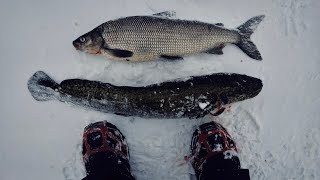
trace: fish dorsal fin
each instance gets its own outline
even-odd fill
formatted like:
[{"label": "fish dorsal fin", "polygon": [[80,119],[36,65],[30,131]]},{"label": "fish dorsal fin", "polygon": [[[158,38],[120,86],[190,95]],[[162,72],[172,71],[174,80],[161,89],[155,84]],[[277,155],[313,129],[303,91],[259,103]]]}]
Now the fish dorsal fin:
[{"label": "fish dorsal fin", "polygon": [[175,18],[176,16],[176,12],[174,11],[163,11],[165,12],[161,12],[157,13],[151,15],[153,16],[157,16],[167,18]]},{"label": "fish dorsal fin", "polygon": [[222,23],[218,23],[214,24],[214,25],[222,27],[224,27],[224,24]]}]

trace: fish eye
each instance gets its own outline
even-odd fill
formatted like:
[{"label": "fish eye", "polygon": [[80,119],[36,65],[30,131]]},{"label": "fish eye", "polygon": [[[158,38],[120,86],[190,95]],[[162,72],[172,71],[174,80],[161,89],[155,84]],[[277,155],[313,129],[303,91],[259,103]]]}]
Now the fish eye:
[{"label": "fish eye", "polygon": [[85,42],[86,41],[85,37],[81,37],[79,40],[81,41],[79,42]]}]

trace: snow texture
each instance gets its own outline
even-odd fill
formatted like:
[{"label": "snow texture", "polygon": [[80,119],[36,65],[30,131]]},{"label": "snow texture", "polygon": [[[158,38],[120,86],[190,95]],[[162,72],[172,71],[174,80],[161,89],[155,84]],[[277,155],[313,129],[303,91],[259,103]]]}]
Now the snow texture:
[{"label": "snow texture", "polygon": [[[251,179],[320,179],[320,113],[319,109],[320,103],[320,58],[319,39],[320,25],[319,16],[320,0],[281,0],[263,1],[247,0],[239,1],[185,0],[181,1],[173,0],[146,0],[94,1],[74,0],[38,1],[6,0],[0,2],[1,36],[1,108],[0,135],[1,139],[0,150],[0,179],[7,180],[65,180],[78,180],[85,176],[81,153],[81,144],[83,128],[91,122],[106,120],[116,125],[127,138],[131,157],[130,162],[134,176],[139,180],[155,180],[166,179],[173,180],[192,179],[193,169],[184,157],[189,155],[191,136],[198,125],[213,120],[219,122],[226,128],[237,143],[242,167],[249,168]],[[209,74],[217,72],[231,72],[245,74],[262,79],[265,87],[258,96],[250,100],[234,104],[219,117],[206,117],[200,120],[178,119],[146,119],[134,117],[125,117],[85,110],[78,108],[63,106],[58,101],[39,102],[34,100],[27,89],[27,81],[32,74],[41,69],[55,79],[82,78],[107,82],[117,85],[127,85],[140,86],[188,76]],[[76,51],[72,45],[72,41],[105,21],[126,16],[152,14],[167,10],[176,10],[177,18],[203,21],[213,23],[224,23],[226,28],[235,28],[253,16],[261,14],[267,15],[250,38],[256,44],[263,57],[263,61],[255,61],[251,59],[234,45],[227,45],[224,49],[224,55],[201,54],[188,57],[180,61],[160,61],[140,63],[115,62]]]},{"label": "snow texture", "polygon": [[204,109],[211,103],[207,102],[205,103],[199,103],[199,107],[202,109]]}]

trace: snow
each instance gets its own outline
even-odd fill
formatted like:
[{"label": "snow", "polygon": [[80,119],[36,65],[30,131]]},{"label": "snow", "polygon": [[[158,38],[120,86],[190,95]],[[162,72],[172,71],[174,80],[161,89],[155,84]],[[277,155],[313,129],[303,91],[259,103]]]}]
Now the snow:
[{"label": "snow", "polygon": [[232,157],[236,156],[240,156],[234,151],[232,150],[228,150],[223,153],[224,155],[224,159],[232,159]]},{"label": "snow", "polygon": [[204,109],[211,103],[207,102],[205,103],[199,103],[199,107],[202,109]]},{"label": "snow", "polygon": [[[189,164],[183,158],[189,155],[192,134],[198,125],[213,120],[223,124],[237,143],[242,167],[249,168],[251,179],[320,179],[320,113],[319,109],[320,103],[320,60],[319,38],[320,26],[319,16],[320,0],[284,0],[262,1],[249,0],[237,1],[186,0],[182,1],[172,0],[151,0],[89,1],[81,0],[31,1],[12,0],[0,2],[1,36],[0,55],[1,59],[0,74],[1,85],[0,158],[0,179],[10,180],[59,179],[75,180],[84,177],[85,173],[81,157],[81,144],[83,128],[91,122],[107,120],[116,125],[127,138],[131,157],[130,162],[134,176],[139,180],[157,179],[189,179],[193,171]],[[38,102],[33,99],[27,88],[27,81],[37,70],[42,70],[58,82],[70,78],[82,78],[101,81],[119,85],[129,85],[140,86],[189,76],[209,74],[216,72],[238,73],[261,78],[264,84],[263,90],[257,97],[232,105],[230,109],[217,117],[208,116],[200,120],[178,119],[146,119],[134,117],[125,117],[85,110],[55,101]],[[166,10],[175,10],[177,18],[203,21],[213,23],[223,23],[228,28],[235,28],[253,16],[265,13],[266,17],[253,34],[251,38],[261,53],[264,61],[253,61],[234,45],[228,45],[223,49],[224,55],[199,54],[175,62],[163,61],[137,63],[117,62],[76,51],[72,45],[73,40],[107,20],[133,15],[148,15]]]}]

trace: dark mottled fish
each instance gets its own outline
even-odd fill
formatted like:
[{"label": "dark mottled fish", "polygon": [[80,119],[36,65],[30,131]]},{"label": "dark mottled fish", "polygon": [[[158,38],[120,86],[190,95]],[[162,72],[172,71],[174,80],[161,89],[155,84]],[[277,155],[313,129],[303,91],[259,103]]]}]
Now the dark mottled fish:
[{"label": "dark mottled fish", "polygon": [[244,75],[234,74],[225,74],[221,73],[203,76],[191,77],[187,79],[181,79],[140,87],[118,86],[102,82],[77,79],[71,79],[65,80],[58,84],[42,71],[38,71],[28,80],[28,87],[31,94],[37,101],[57,100],[85,107],[99,111],[127,116],[136,116],[150,118],[181,118],[183,117],[196,118],[202,117],[216,109],[217,113],[222,113],[225,106],[232,103],[255,97],[261,90],[263,85],[260,79],[255,78]]},{"label": "dark mottled fish", "polygon": [[167,18],[175,14],[172,12],[163,12],[148,16],[137,16],[127,17],[109,21],[100,25],[91,31],[81,36],[72,43],[76,49],[89,53],[105,55],[114,59],[131,61],[143,61],[163,58],[172,60],[176,59],[180,59],[184,56],[192,54],[200,53],[223,54],[222,49],[227,43],[235,44],[249,56],[254,59],[258,60],[262,60],[260,53],[255,45],[250,39],[251,34],[253,33],[257,26],[263,19],[264,15],[257,16],[252,18],[240,26],[236,29],[230,29],[224,28],[222,23],[212,24],[195,21],[191,21]]}]

